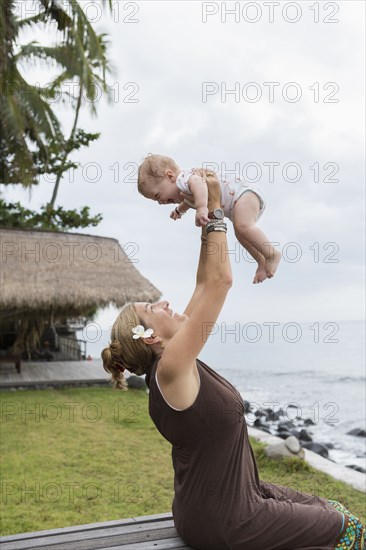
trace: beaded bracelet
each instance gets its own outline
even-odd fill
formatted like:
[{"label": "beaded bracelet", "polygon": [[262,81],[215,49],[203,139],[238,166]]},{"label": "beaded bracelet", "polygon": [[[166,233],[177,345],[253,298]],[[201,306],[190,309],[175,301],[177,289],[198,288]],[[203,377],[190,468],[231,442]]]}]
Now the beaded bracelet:
[{"label": "beaded bracelet", "polygon": [[222,232],[228,233],[227,232],[227,226],[224,222],[223,224],[218,224],[212,225],[209,227],[206,226],[206,232],[207,234],[213,231]]},{"label": "beaded bracelet", "polygon": [[212,220],[206,224],[206,229],[208,229],[210,227],[219,226],[223,226],[227,227],[227,225],[224,221],[220,220]]}]

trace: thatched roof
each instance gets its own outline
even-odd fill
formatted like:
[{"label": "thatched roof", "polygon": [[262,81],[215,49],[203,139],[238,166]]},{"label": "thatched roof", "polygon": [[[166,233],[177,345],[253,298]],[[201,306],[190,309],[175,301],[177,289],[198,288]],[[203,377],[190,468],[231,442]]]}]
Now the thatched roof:
[{"label": "thatched roof", "polygon": [[[79,314],[95,306],[102,307],[112,303],[119,308],[128,301],[156,301],[161,296],[161,292],[142,276],[136,267],[125,254],[117,240],[110,238],[83,234],[0,228],[1,256],[0,305],[1,309],[26,311],[49,310],[52,305],[53,310],[70,314]],[[127,250],[132,260],[137,258],[132,247]]]}]

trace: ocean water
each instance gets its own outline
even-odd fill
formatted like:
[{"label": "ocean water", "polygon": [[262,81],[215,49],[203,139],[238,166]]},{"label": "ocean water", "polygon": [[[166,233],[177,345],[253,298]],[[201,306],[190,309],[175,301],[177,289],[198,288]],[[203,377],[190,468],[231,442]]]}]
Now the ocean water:
[{"label": "ocean water", "polygon": [[[314,323],[259,324],[251,323],[244,325],[218,325],[198,357],[234,385],[245,399],[258,407],[269,407],[277,411],[281,408],[285,411],[283,420],[294,419],[297,415],[303,418],[311,418],[315,424],[307,428],[315,442],[334,444],[334,449],[329,450],[329,457],[336,462],[345,465],[353,464],[366,468],[366,438],[346,434],[353,428],[366,429],[365,327],[363,322],[320,322]],[[95,336],[88,330],[87,352],[93,357],[100,357],[100,351],[108,343],[109,331],[103,331]],[[248,414],[246,418],[249,425],[255,416]]]},{"label": "ocean water", "polygon": [[[364,323],[327,323],[292,325],[288,324],[274,327],[273,339],[269,333],[269,326],[262,327],[261,338],[256,342],[256,326],[251,334],[244,332],[239,342],[235,342],[235,335],[230,336],[223,333],[215,346],[206,345],[200,357],[232,383],[246,400],[264,408],[269,407],[277,411],[281,408],[286,412],[284,420],[293,419],[298,415],[304,418],[310,418],[315,424],[307,428],[315,442],[334,444],[334,449],[329,450],[329,457],[338,463],[346,465],[353,464],[366,468],[366,438],[346,434],[353,428],[366,429],[366,383],[364,338],[365,330]],[[247,415],[249,425],[251,418]]]}]

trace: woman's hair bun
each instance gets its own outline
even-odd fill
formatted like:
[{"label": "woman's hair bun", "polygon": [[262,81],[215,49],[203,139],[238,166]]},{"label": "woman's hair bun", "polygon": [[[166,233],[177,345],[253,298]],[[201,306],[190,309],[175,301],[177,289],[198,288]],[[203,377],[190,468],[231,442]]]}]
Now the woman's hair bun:
[{"label": "woman's hair bun", "polygon": [[103,365],[104,370],[112,375],[112,380],[115,384],[115,388],[126,390],[128,389],[128,387],[123,374],[125,369],[121,358],[122,348],[121,344],[118,342],[112,342],[109,346],[103,349],[101,354]]}]

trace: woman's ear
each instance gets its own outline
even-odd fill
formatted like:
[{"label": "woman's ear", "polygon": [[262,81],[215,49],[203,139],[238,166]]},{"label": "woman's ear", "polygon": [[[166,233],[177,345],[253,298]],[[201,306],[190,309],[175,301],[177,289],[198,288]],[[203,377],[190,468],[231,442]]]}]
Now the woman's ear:
[{"label": "woman's ear", "polygon": [[157,335],[153,335],[151,336],[143,339],[145,343],[149,345],[153,345],[161,342],[163,340]]}]

